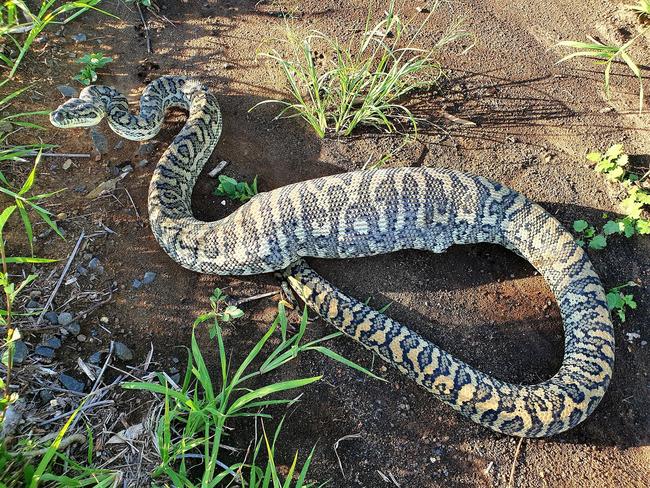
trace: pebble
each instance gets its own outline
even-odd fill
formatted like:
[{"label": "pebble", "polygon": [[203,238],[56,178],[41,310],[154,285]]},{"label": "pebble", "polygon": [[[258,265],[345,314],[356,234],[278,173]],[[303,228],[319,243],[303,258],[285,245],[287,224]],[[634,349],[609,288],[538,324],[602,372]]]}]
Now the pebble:
[{"label": "pebble", "polygon": [[147,159],[143,159],[138,162],[138,167],[143,168],[141,167],[145,167],[149,162]]},{"label": "pebble", "polygon": [[57,87],[58,91],[65,97],[72,98],[77,97],[78,93],[76,89],[68,85],[60,85],[58,86]]},{"label": "pebble", "polygon": [[143,143],[145,144],[141,144],[138,151],[138,155],[140,156],[144,156],[149,154],[153,152],[155,145],[154,143]]},{"label": "pebble", "polygon": [[86,34],[83,33],[73,34],[72,39],[76,42],[84,42],[88,39],[87,38]]},{"label": "pebble", "polygon": [[58,323],[63,326],[67,326],[69,324],[73,321],[73,317],[71,313],[67,312],[62,312],[58,317]]},{"label": "pebble", "polygon": [[40,304],[34,300],[31,300],[27,303],[26,308],[26,309],[31,310],[39,309],[40,308]]},{"label": "pebble", "polygon": [[60,348],[62,344],[60,339],[57,337],[52,337],[45,341],[44,345],[52,349],[56,349]]},{"label": "pebble", "polygon": [[234,65],[230,63],[224,63],[223,66],[224,69],[230,69],[234,68]]},{"label": "pebble", "polygon": [[59,374],[59,380],[64,387],[69,390],[77,392],[83,392],[85,388],[85,384],[69,375],[63,373]]},{"label": "pebble", "polygon": [[117,143],[115,144],[114,149],[117,150],[122,149],[124,145],[124,141],[123,139],[119,139]]},{"label": "pebble", "polygon": [[133,357],[133,352],[123,343],[115,340],[114,345],[114,352],[116,356],[120,359],[124,361],[130,361]]},{"label": "pebble", "polygon": [[69,333],[73,335],[76,335],[80,333],[80,326],[78,322],[71,322],[65,326],[65,330]]},{"label": "pebble", "polygon": [[39,392],[39,396],[42,402],[46,404],[50,403],[50,401],[54,399],[54,396],[50,390],[40,390]]},{"label": "pebble", "polygon": [[143,283],[139,280],[138,279],[134,279],[132,283],[132,287],[135,289],[137,289],[141,288],[142,284]]},{"label": "pebble", "polygon": [[106,325],[109,324],[109,318],[106,316],[102,316],[100,319],[100,321],[101,323]]},{"label": "pebble", "polygon": [[97,257],[93,257],[88,263],[88,268],[93,271],[97,270],[100,265],[100,261]]},{"label": "pebble", "polygon": [[83,334],[78,334],[76,338],[78,342],[85,342],[87,341],[87,337]]},{"label": "pebble", "polygon": [[64,170],[69,170],[73,163],[72,159],[70,159],[68,158],[63,164],[62,166]]},{"label": "pebble", "polygon": [[58,315],[55,311],[49,311],[44,314],[44,318],[51,324],[53,325],[57,325],[59,324],[59,320]]},{"label": "pebble", "polygon": [[86,185],[77,185],[74,189],[75,192],[80,193],[85,193],[87,189]]},{"label": "pebble", "polygon": [[155,272],[147,271],[144,275],[142,282],[143,284],[147,285],[152,283],[155,279],[157,275]]},{"label": "pebble", "polygon": [[89,356],[88,361],[92,364],[99,364],[101,361],[102,353],[99,351],[96,352]]},{"label": "pebble", "polygon": [[23,341],[19,340],[14,342],[14,346],[13,363],[18,364],[22,363],[26,358],[29,352],[26,344]]},{"label": "pebble", "polygon": [[100,131],[93,127],[90,132],[92,141],[95,148],[100,154],[106,154],[109,149],[108,141],[106,137]]},{"label": "pebble", "polygon": [[84,267],[82,265],[78,265],[77,268],[77,273],[82,276],[86,276],[88,274],[88,270]]},{"label": "pebble", "polygon": [[47,358],[53,358],[55,353],[54,349],[44,346],[37,346],[35,350],[35,353],[40,356]]}]

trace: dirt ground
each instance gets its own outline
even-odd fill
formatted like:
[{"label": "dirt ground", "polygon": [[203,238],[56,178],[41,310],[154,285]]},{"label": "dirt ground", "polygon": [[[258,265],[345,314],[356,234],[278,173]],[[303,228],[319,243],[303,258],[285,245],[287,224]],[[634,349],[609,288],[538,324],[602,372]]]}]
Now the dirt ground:
[{"label": "dirt ground", "polygon": [[[394,149],[397,153],[388,165],[456,168],[498,180],[537,201],[567,225],[579,218],[601,223],[603,212],[616,213],[616,191],[586,163],[585,152],[622,142],[637,163],[647,168],[650,159],[649,112],[638,114],[636,79],[615,65],[611,100],[603,94],[601,69],[586,61],[555,64],[564,53],[554,45],[561,39],[584,39],[587,34],[624,41],[634,34],[633,17],[616,12],[619,2],[542,0],[529,2],[453,0],[443,4],[422,37],[423,46],[435,39],[453,19],[464,17],[466,29],[475,34],[475,46],[465,52],[469,40],[447,51],[442,60],[450,70],[441,96],[430,96],[418,104],[417,114],[444,128],[424,128],[415,142],[400,149],[401,139],[367,131],[349,139],[318,139],[309,127],[296,119],[274,121],[275,107],[249,111],[256,102],[285,93],[275,69],[256,60],[256,51],[288,22],[301,30],[318,29],[345,39],[363,27],[369,2],[377,12],[387,2],[295,1],[292,19],[285,19],[279,2],[195,0],[157,1],[172,24],[149,14],[152,55],[148,51],[138,11],[120,2],[107,1],[103,5],[120,19],[88,14],[36,48],[22,72],[23,80],[36,82],[30,107],[54,109],[63,99],[57,90],[79,69],[69,55],[101,50],[115,60],[101,71],[100,82],[120,88],[135,101],[147,82],[162,74],[181,74],[199,78],[217,94],[224,114],[224,133],[205,172],[224,159],[230,162],[224,173],[248,181],[258,174],[261,191],[298,181],[356,169]],[[330,344],[333,349],[384,376],[388,382],[377,382],[320,356],[308,355],[286,367],[281,376],[287,378],[323,373],[324,380],[310,387],[290,414],[281,437],[280,459],[288,463],[295,448],[304,456],[318,443],[310,477],[338,487],[507,486],[518,440],[486,430],[465,419],[396,372],[385,367],[357,343],[341,337]],[[104,123],[99,130],[109,139],[109,151],[99,160],[76,159],[73,167],[64,171],[61,158],[47,158],[40,179],[41,189],[71,188],[54,199],[55,210],[69,215],[59,222],[69,239],[64,243],[49,237],[38,242],[37,252],[68,255],[81,230],[103,224],[117,233],[93,240],[87,250],[101,259],[107,281],[118,282],[114,299],[80,325],[91,342],[66,345],[71,375],[75,373],[76,356],[83,357],[116,338],[135,350],[135,362],[144,359],[153,343],[155,363],[171,368],[175,357],[183,358],[194,316],[208,308],[208,297],[216,285],[238,299],[278,289],[272,276],[236,277],[203,276],[184,270],[169,259],[155,242],[148,227],[146,201],[148,185],[155,161],[184,121],[178,114],[157,137],[152,154],[140,156],[138,143],[119,140]],[[484,245],[456,247],[445,253],[406,252],[349,261],[311,260],[315,268],[345,291],[378,307],[393,302],[387,313],[478,368],[513,382],[535,382],[553,375],[562,360],[563,336],[561,319],[549,288],[531,266],[503,248]],[[616,367],[610,390],[594,414],[576,429],[549,439],[523,441],[513,477],[517,487],[559,486],[590,487],[646,486],[650,478],[648,365],[648,323],[650,319],[650,238],[613,239],[607,250],[589,253],[607,289],[633,279],[639,306],[624,324],[616,321]],[[244,304],[245,317],[226,329],[226,345],[236,359],[256,342],[274,317],[278,296]],[[218,220],[236,207],[210,194],[216,182],[204,173],[194,190],[193,205],[198,218]],[[59,145],[58,152],[90,153],[93,145],[87,130],[61,131],[51,129],[42,138]],[[127,163],[135,167],[111,196],[89,201],[84,195]],[[130,284],[149,270],[158,273],[155,282],[135,291]],[[310,337],[321,337],[332,330],[318,319],[311,324]],[[399,4],[403,14],[418,18],[417,1]],[[228,442],[244,449],[250,437],[233,432]],[[98,326],[98,315],[109,316],[111,336]],[[138,422],[138,410],[125,403],[130,421]],[[454,124],[445,113],[470,121],[476,125]],[[650,59],[647,43],[637,53],[637,59]],[[333,445],[344,436],[359,435],[340,441],[338,459]],[[72,41],[77,33],[87,34],[84,42]],[[206,351],[211,350],[207,335],[201,338]],[[142,168],[137,164],[143,157],[151,162]],[[630,339],[627,334],[638,332],[641,339]]]}]

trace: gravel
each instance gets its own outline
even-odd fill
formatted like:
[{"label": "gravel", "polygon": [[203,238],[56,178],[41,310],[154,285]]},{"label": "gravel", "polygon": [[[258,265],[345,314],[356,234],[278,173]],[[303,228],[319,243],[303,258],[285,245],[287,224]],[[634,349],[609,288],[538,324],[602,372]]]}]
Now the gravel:
[{"label": "gravel", "polygon": [[29,351],[27,345],[23,341],[17,340],[19,341],[14,342],[14,348],[13,363],[18,364],[22,363],[28,355]]},{"label": "gravel", "polygon": [[100,363],[101,361],[102,356],[102,352],[101,351],[97,351],[89,356],[88,361],[89,362],[96,365]]},{"label": "gravel", "polygon": [[62,313],[58,315],[58,323],[64,327],[71,323],[73,320],[73,316],[71,313],[67,312],[62,312]]},{"label": "gravel", "polygon": [[142,284],[142,282],[138,279],[134,279],[132,283],[132,287],[135,289],[137,289],[141,288]]},{"label": "gravel", "polygon": [[114,345],[114,352],[116,356],[120,359],[124,361],[130,361],[133,357],[133,352],[123,343],[115,340]]},{"label": "gravel", "polygon": [[92,141],[95,148],[100,154],[106,154],[109,149],[108,139],[101,132],[94,127],[90,132]]},{"label": "gravel", "polygon": [[83,33],[78,33],[71,36],[74,41],[77,42],[85,42],[87,39],[87,35]]},{"label": "gravel", "polygon": [[44,344],[45,346],[55,350],[61,347],[62,344],[60,339],[57,337],[52,337],[46,340]]},{"label": "gravel", "polygon": [[78,322],[71,322],[65,326],[65,330],[69,333],[73,335],[76,335],[80,333],[80,326]]},{"label": "gravel", "polygon": [[76,89],[68,85],[61,85],[57,86],[58,91],[65,97],[72,98],[79,96],[78,95],[78,93]]},{"label": "gravel", "polygon": [[49,311],[44,314],[44,317],[50,324],[54,325],[58,325],[59,323],[59,318],[57,313],[53,311]]},{"label": "gravel", "polygon": [[61,373],[58,378],[61,383],[66,389],[77,392],[83,392],[85,388],[85,384],[69,375],[65,374],[66,373]]},{"label": "gravel", "polygon": [[34,353],[42,357],[50,359],[54,357],[55,353],[54,349],[44,346],[41,345],[37,346]]},{"label": "gravel", "polygon": [[142,282],[143,284],[147,285],[152,283],[155,279],[157,275],[156,273],[151,271],[147,271],[144,275]]}]

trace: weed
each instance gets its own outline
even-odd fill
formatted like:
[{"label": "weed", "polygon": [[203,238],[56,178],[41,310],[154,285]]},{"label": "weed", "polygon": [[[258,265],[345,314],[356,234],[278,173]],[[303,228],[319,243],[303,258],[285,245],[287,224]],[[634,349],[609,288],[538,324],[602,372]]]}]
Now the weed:
[{"label": "weed", "polygon": [[598,233],[595,227],[591,225],[585,220],[577,220],[573,222],[573,230],[579,234],[580,238],[576,240],[576,243],[582,247],[586,245],[591,249],[598,250],[604,249],[607,244],[607,240],[604,234]]},{"label": "weed", "polygon": [[[395,1],[391,0],[384,18],[371,28],[369,14],[363,34],[353,38],[346,44],[319,31],[313,31],[302,39],[288,27],[285,41],[279,40],[289,50],[286,56],[278,48],[259,54],[278,64],[289,88],[292,101],[266,100],[255,105],[251,110],[265,103],[275,103],[285,106],[277,116],[300,117],[309,123],[321,138],[328,133],[347,136],[358,126],[365,125],[389,132],[397,131],[397,123],[406,123],[416,131],[419,119],[402,103],[407,96],[419,90],[428,90],[435,85],[444,72],[436,58],[443,46],[469,34],[459,29],[459,23],[454,23],[431,49],[419,49],[413,45],[433,13],[433,9],[418,28],[413,29],[402,21],[395,9]],[[317,47],[328,54],[321,55],[323,66],[319,66],[315,53]]]},{"label": "weed", "polygon": [[219,175],[219,184],[212,194],[218,196],[225,196],[231,199],[245,202],[249,200],[258,193],[257,182],[257,175],[253,180],[251,184],[244,182],[238,182],[234,179],[225,175]]},{"label": "weed", "polygon": [[[245,485],[242,473],[248,473],[248,486],[290,487],[297,460],[297,452],[283,485],[280,481],[274,458],[274,448],[281,427],[276,430],[272,443],[263,433],[268,458],[264,469],[256,464],[262,441],[256,442],[251,462],[245,458],[228,465],[219,460],[227,421],[235,417],[269,418],[261,409],[274,405],[291,405],[298,399],[276,398],[277,393],[299,389],[319,380],[321,375],[272,383],[257,388],[252,382],[284,365],[306,351],[316,351],[372,376],[370,372],[320,344],[342,333],[335,333],[305,344],[300,344],[307,327],[307,309],[303,314],[298,333],[288,337],[288,324],[283,304],[279,305],[278,315],[269,329],[252,349],[234,373],[230,372],[219,320],[224,320],[217,308],[224,298],[220,290],[214,290],[211,311],[198,317],[194,323],[186,373],[179,391],[172,387],[163,375],[158,375],[158,382],[132,382],[123,384],[123,388],[141,390],[163,395],[164,408],[156,428],[160,464],[152,476],[169,478],[175,486],[197,486],[194,480],[200,480],[200,486],[215,486],[226,479]],[[212,321],[219,354],[220,386],[216,391],[196,339],[195,329],[205,321]],[[279,327],[282,341],[267,354],[261,356],[261,351]],[[297,488],[305,486],[305,478],[313,453],[313,448],[293,485]],[[252,363],[261,361],[260,367],[252,368]]]},{"label": "weed", "polygon": [[626,309],[630,309],[632,310],[637,308],[637,304],[632,293],[627,294],[622,291],[624,288],[638,286],[635,282],[631,281],[630,282],[620,285],[609,290],[606,296],[608,308],[618,316],[622,323],[626,321]]},{"label": "weed", "polygon": [[624,8],[635,13],[640,20],[645,22],[650,21],[650,0],[637,0],[637,3],[633,5],[625,5]]},{"label": "weed", "polygon": [[32,12],[24,0],[7,0],[0,7],[0,38],[8,38],[18,51],[17,57],[13,58],[0,52],[0,61],[11,69],[3,84],[14,76],[18,68],[34,41],[49,24],[66,24],[90,9],[97,10],[107,15],[112,15],[96,7],[102,0],[82,0],[68,1],[56,7],[57,0],[43,0],[38,11]]},{"label": "weed", "polygon": [[98,77],[96,71],[107,65],[108,63],[112,62],[112,58],[104,56],[102,52],[97,52],[93,53],[87,54],[75,62],[83,65],[79,73],[72,78],[87,86],[96,81]]}]

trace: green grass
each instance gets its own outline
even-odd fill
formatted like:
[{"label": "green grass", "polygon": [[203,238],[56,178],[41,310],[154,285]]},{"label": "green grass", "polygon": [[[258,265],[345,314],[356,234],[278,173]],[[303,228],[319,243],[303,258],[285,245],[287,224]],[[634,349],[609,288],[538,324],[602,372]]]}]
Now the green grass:
[{"label": "green grass", "polygon": [[636,14],[639,19],[646,22],[650,20],[650,0],[638,0],[636,4],[630,5],[626,5],[623,7],[627,10],[631,11]]},{"label": "green grass", "polygon": [[17,70],[34,41],[49,24],[66,24],[85,12],[91,9],[100,11],[107,15],[111,15],[96,7],[102,0],[81,0],[61,2],[56,0],[43,0],[37,10],[32,11],[24,0],[5,0],[0,7],[0,37],[7,39],[16,49],[18,53],[14,59],[0,53],[0,61],[11,70],[2,84],[13,78]]},{"label": "green grass", "polygon": [[[208,487],[230,482],[252,487],[296,488],[312,486],[306,478],[314,450],[309,453],[301,468],[297,467],[298,453],[296,452],[290,465],[289,474],[282,476],[278,473],[275,457],[275,448],[282,423],[277,428],[271,441],[265,431],[261,439],[254,440],[252,456],[246,455],[233,462],[227,463],[222,443],[227,435],[226,424],[235,417],[250,417],[256,422],[270,417],[262,411],[269,406],[292,405],[298,398],[287,398],[283,393],[299,390],[319,380],[321,375],[273,382],[264,379],[271,373],[307,351],[314,351],[374,377],[372,373],[325,347],[322,343],[342,334],[338,332],[304,344],[300,344],[306,331],[308,315],[305,308],[298,332],[290,337],[284,306],[280,303],[277,317],[269,329],[251,350],[235,371],[231,370],[219,322],[223,320],[228,308],[223,311],[224,297],[220,290],[215,290],[211,301],[212,311],[199,317],[194,323],[186,373],[178,391],[159,373],[157,382],[132,382],[124,384],[124,388],[147,391],[162,396],[164,406],[156,427],[157,445],[161,463],[152,475],[161,481],[167,480],[175,485],[188,487],[199,486]],[[219,359],[218,377],[214,378],[209,372],[196,338],[195,329],[205,322],[212,322],[210,330],[216,340]],[[281,342],[269,350],[268,341],[279,330]],[[234,308],[229,320],[241,315]]]},{"label": "green grass", "polygon": [[[467,35],[455,22],[432,48],[422,49],[415,47],[420,33],[431,17],[433,9],[419,26],[413,26],[403,21],[395,8],[395,1],[391,0],[384,17],[372,26],[369,14],[364,31],[345,42],[315,30],[303,38],[287,26],[286,38],[275,40],[283,46],[259,54],[278,66],[288,86],[290,100],[266,100],[255,105],[251,110],[263,104],[278,104],[284,107],[277,117],[300,117],[310,125],[321,138],[328,134],[348,136],[359,126],[370,126],[388,132],[397,132],[402,125],[410,126],[416,132],[419,120],[405,104],[407,97],[417,91],[432,89],[444,72],[437,59],[440,50],[446,45]],[[321,64],[316,61],[314,52],[323,52]]]}]

